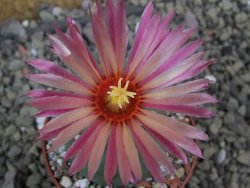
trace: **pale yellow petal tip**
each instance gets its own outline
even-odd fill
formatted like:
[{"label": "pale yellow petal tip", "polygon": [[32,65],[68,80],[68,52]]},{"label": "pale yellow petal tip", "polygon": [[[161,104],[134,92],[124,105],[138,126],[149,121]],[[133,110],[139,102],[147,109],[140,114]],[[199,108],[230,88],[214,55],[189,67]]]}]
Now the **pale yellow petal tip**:
[{"label": "pale yellow petal tip", "polygon": [[108,98],[109,101],[112,105],[117,106],[121,109],[128,104],[129,104],[129,97],[133,99],[136,94],[135,92],[127,91],[127,89],[129,85],[129,81],[127,81],[123,89],[121,81],[122,83],[123,78],[120,78],[118,81],[117,87],[115,86],[110,86],[110,88],[111,90],[106,93],[109,95]]}]

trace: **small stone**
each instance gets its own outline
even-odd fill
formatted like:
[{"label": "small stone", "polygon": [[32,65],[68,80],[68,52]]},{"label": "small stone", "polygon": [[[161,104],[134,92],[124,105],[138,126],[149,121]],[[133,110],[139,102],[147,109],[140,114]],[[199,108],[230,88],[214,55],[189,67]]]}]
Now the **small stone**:
[{"label": "small stone", "polygon": [[218,152],[217,161],[218,164],[224,163],[223,162],[226,158],[226,150],[225,149],[221,149],[219,153]]},{"label": "small stone", "polygon": [[63,10],[59,7],[54,7],[52,11],[52,14],[56,16],[60,15],[61,14]]},{"label": "small stone", "polygon": [[210,172],[210,177],[212,181],[215,181],[218,177],[217,170],[214,168],[213,167],[211,174]]},{"label": "small stone", "polygon": [[183,178],[185,174],[185,169],[182,167],[181,167],[177,169],[176,172],[176,176],[180,178]]},{"label": "small stone", "polygon": [[8,157],[11,158],[15,158],[17,156],[21,153],[21,149],[16,145],[12,145],[7,154]]},{"label": "small stone", "polygon": [[68,188],[72,186],[72,182],[70,178],[67,176],[63,176],[60,181],[60,183],[63,187]]},{"label": "small stone", "polygon": [[15,168],[9,163],[7,163],[8,170],[4,176],[4,181],[2,185],[3,188],[15,188],[14,184],[15,180],[16,173],[17,173]]},{"label": "small stone", "polygon": [[19,131],[17,131],[13,136],[13,137],[15,141],[19,141],[21,139],[21,135]]},{"label": "small stone", "polygon": [[223,0],[222,3],[222,8],[226,11],[231,9],[232,7],[232,2],[231,4],[230,0]]},{"label": "small stone", "polygon": [[246,13],[242,12],[241,12],[237,14],[236,13],[235,19],[236,23],[241,24],[241,23],[245,23],[247,21],[247,17]]},{"label": "small stone", "polygon": [[250,151],[246,152],[245,152],[241,154],[237,157],[237,161],[242,164],[250,166]]},{"label": "small stone", "polygon": [[206,147],[204,151],[204,157],[207,161],[212,155],[214,155],[215,152],[216,154],[216,149],[215,148],[211,146],[212,147]]},{"label": "small stone", "polygon": [[212,82],[210,83],[216,83],[216,78],[212,75],[206,75],[205,78],[209,80],[210,81]]},{"label": "small stone", "polygon": [[209,128],[210,131],[213,135],[217,135],[219,131],[219,127],[220,128],[216,123],[213,123]]},{"label": "small stone", "polygon": [[26,182],[26,185],[29,187],[34,187],[34,186],[39,184],[41,182],[42,178],[40,174],[35,172],[36,173],[31,174],[28,178]]},{"label": "small stone", "polygon": [[29,25],[29,21],[28,20],[24,20],[22,23],[23,26],[26,27]]},{"label": "small stone", "polygon": [[234,126],[235,124],[235,117],[233,113],[228,113],[230,112],[226,113],[226,115],[224,117],[224,123],[230,125]]},{"label": "small stone", "polygon": [[236,111],[239,107],[239,103],[238,102],[235,98],[231,97],[230,97],[228,102],[227,105],[227,110],[231,112],[232,112]]},{"label": "small stone", "polygon": [[19,69],[24,65],[22,61],[17,59],[15,59],[10,62],[9,63],[8,69],[12,71],[15,71]]},{"label": "small stone", "polygon": [[239,188],[239,186],[237,182],[232,182],[231,181],[230,186],[229,188]]},{"label": "small stone", "polygon": [[77,9],[73,9],[70,13],[71,17],[72,15],[72,18],[76,19],[79,19],[84,17],[84,11]]},{"label": "small stone", "polygon": [[55,19],[53,15],[48,12],[44,10],[45,11],[41,11],[39,14],[41,19],[45,22],[50,23],[54,21]]},{"label": "small stone", "polygon": [[30,28],[35,29],[38,25],[36,21],[32,20],[30,22]]},{"label": "small stone", "polygon": [[1,103],[3,106],[8,108],[11,107],[12,103],[11,101],[4,96],[3,98],[2,96]]},{"label": "small stone", "polygon": [[81,188],[87,188],[89,184],[89,183],[88,179],[79,179],[81,180],[77,180],[74,184],[74,187]]},{"label": "small stone", "polygon": [[217,12],[216,8],[212,7],[205,13],[209,16],[209,17],[215,20],[217,19]]},{"label": "small stone", "polygon": [[202,170],[208,171],[210,169],[210,165],[208,161],[209,160],[204,160],[204,161],[198,164],[198,167]]},{"label": "small stone", "polygon": [[[32,53],[32,49],[38,49],[43,48],[44,42],[44,31],[38,31],[34,33],[33,33],[31,37],[32,45],[31,53],[35,56],[36,55],[33,51]],[[37,51],[36,52],[37,54]]]},{"label": "small stone", "polygon": [[16,93],[11,90],[7,90],[6,93],[7,91],[7,98],[12,101],[16,99]]},{"label": "small stone", "polygon": [[220,35],[220,39],[221,41],[225,41],[229,39],[231,37],[232,33],[232,29],[229,25],[228,27],[223,28],[221,34]]},{"label": "small stone", "polygon": [[23,42],[26,41],[28,36],[27,37],[27,33],[26,31],[23,27],[21,23],[15,20],[11,20],[9,21],[5,24],[2,27],[0,31],[1,34],[6,37],[14,37]]},{"label": "small stone", "polygon": [[152,188],[167,188],[167,185],[162,183],[156,183],[152,185]]},{"label": "small stone", "polygon": [[238,113],[242,116],[244,117],[246,114],[247,109],[245,105],[243,105],[238,109]]}]

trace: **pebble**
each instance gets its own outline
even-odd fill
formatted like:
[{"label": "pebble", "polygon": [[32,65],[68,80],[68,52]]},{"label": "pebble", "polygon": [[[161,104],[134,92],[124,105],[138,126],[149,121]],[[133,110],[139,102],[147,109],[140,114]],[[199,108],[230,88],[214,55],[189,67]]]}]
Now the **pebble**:
[{"label": "pebble", "polygon": [[240,106],[239,110],[238,108],[238,112],[243,118],[246,114],[247,108],[245,105],[241,105],[243,106]]},{"label": "pebble", "polygon": [[235,20],[237,24],[239,24],[246,23],[247,19],[248,19],[246,14],[243,12],[241,12],[235,15]]},{"label": "pebble", "polygon": [[217,135],[219,131],[220,127],[215,123],[213,123],[209,128],[210,132],[214,135]]},{"label": "pebble", "polygon": [[56,16],[60,15],[63,11],[62,8],[58,7],[54,7],[52,11],[52,14]]},{"label": "pebble", "polygon": [[225,149],[221,149],[218,154],[217,157],[217,163],[220,164],[221,164],[225,161],[226,157],[226,150]]},{"label": "pebble", "polygon": [[2,96],[1,103],[3,106],[8,108],[11,107],[12,103],[8,98],[4,96],[3,98]]},{"label": "pebble", "polygon": [[17,145],[12,145],[7,154],[8,157],[12,159],[18,156],[21,152],[20,146],[19,148]]},{"label": "pebble", "polygon": [[209,160],[210,157],[215,154],[217,150],[215,149],[217,148],[211,147],[206,147],[204,151],[204,156],[205,160]]},{"label": "pebble", "polygon": [[31,174],[28,178],[26,182],[26,186],[32,188],[40,183],[42,179],[41,175],[39,173],[35,172],[36,173]]},{"label": "pebble", "polygon": [[185,174],[185,169],[182,167],[181,167],[177,169],[176,172],[176,176],[180,178],[183,178]]},{"label": "pebble", "polygon": [[160,183],[156,183],[152,185],[152,188],[167,188],[167,185],[165,184]]},{"label": "pebble", "polygon": [[39,14],[41,19],[46,23],[50,23],[54,21],[55,20],[54,16],[50,13],[46,11],[41,11]]},{"label": "pebble", "polygon": [[4,176],[4,181],[2,185],[3,188],[15,188],[14,181],[15,183],[15,177],[17,173],[16,168],[15,168],[9,163],[7,163],[8,170]]},{"label": "pebble", "polygon": [[242,164],[245,165],[246,165],[250,166],[250,151],[249,151],[247,152],[246,152],[239,154],[238,158],[237,156],[237,161]]},{"label": "pebble", "polygon": [[232,112],[236,112],[234,111],[238,110],[239,106],[239,104],[237,100],[235,98],[231,97],[230,96],[228,103],[227,102],[227,107],[228,111]]},{"label": "pebble", "polygon": [[[39,49],[43,47],[44,45],[44,31],[36,31],[38,32],[34,32],[31,37],[32,50],[33,48],[35,49]],[[36,56],[36,54],[34,54],[34,52],[30,52],[33,53],[34,56]],[[37,54],[37,51],[36,52]]]},{"label": "pebble", "polygon": [[218,178],[217,170],[214,168],[213,168],[209,176],[210,176],[211,180],[214,181]]},{"label": "pebble", "polygon": [[89,184],[89,183],[88,179],[84,178],[86,179],[82,179],[78,180],[74,183],[74,187],[81,188],[87,188]]},{"label": "pebble", "polygon": [[23,27],[21,23],[15,20],[9,20],[8,22],[4,24],[0,31],[1,34],[5,37],[13,37],[23,42],[26,41],[28,36],[26,31]]},{"label": "pebble", "polygon": [[222,8],[226,11],[232,9],[232,2],[231,4],[230,0],[223,0],[222,3]]},{"label": "pebble", "polygon": [[21,70],[20,69],[22,66],[23,68],[23,61],[21,60],[15,59],[10,62],[9,63],[8,69],[11,71]]},{"label": "pebble", "polygon": [[72,182],[70,178],[67,176],[63,176],[60,181],[60,185],[61,185],[66,188],[70,188],[72,186]]}]

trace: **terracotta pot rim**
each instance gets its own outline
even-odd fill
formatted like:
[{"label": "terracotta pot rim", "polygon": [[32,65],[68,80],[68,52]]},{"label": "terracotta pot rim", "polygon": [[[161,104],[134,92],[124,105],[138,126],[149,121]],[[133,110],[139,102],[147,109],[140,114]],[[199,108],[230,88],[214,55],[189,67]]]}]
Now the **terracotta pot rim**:
[{"label": "terracotta pot rim", "polygon": [[[41,142],[42,146],[42,154],[44,162],[45,168],[47,171],[49,175],[51,180],[57,188],[62,188],[62,187],[54,175],[54,174],[50,166],[49,162],[46,148],[46,144],[47,142],[42,140]],[[189,172],[187,173],[185,178],[183,182],[181,182],[180,186],[175,188],[185,188],[185,187],[192,175],[196,166],[197,161],[197,157],[193,156],[193,159],[190,168]],[[190,119],[190,123],[192,126],[196,126],[195,122],[192,117],[187,117]],[[45,125],[49,120],[47,117],[45,120]],[[167,183],[166,185],[168,185]]]}]

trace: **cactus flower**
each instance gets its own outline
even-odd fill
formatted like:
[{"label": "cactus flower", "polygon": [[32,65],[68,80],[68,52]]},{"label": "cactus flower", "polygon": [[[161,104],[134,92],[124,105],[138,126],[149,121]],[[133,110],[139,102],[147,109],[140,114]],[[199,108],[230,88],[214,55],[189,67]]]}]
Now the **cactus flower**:
[{"label": "cactus flower", "polygon": [[[56,35],[49,35],[52,50],[65,64],[70,69],[65,69],[50,61],[41,59],[26,60],[28,64],[43,72],[38,74],[26,74],[28,79],[53,88],[55,90],[39,89],[32,90],[26,94],[31,99],[29,103],[32,107],[40,109],[37,116],[42,117],[53,117],[45,126],[37,132],[41,135],[37,139],[48,140],[56,138],[48,152],[50,152],[73,140],[64,157],[65,161],[72,159],[68,174],[74,174],[87,167],[87,178],[93,179],[97,171],[101,169],[107,185],[111,185],[115,175],[118,174],[121,181],[124,185],[141,180],[143,172],[142,166],[146,167],[157,182],[164,182],[164,177],[161,168],[165,169],[171,175],[175,174],[175,169],[165,152],[188,163],[185,151],[202,158],[202,153],[194,139],[207,140],[208,136],[202,131],[161,112],[176,113],[191,116],[205,118],[213,117],[213,113],[200,105],[217,102],[215,98],[204,92],[211,82],[207,79],[189,80],[213,64],[215,60],[203,60],[204,52],[198,50],[202,43],[201,39],[189,41],[196,28],[186,28],[182,25],[170,27],[170,23],[174,16],[174,11],[170,11],[166,16],[162,16],[158,13],[153,14],[153,5],[150,1],[143,12],[130,52],[127,56],[128,30],[125,8],[125,1],[121,0],[116,1],[106,0],[106,10],[103,9],[99,0],[97,0],[96,9],[90,13],[94,41],[98,54],[98,60],[94,58],[83,39],[75,21],[71,18],[67,18],[68,28],[66,34],[55,26]],[[76,135],[79,135],[78,139],[74,139]]]}]

